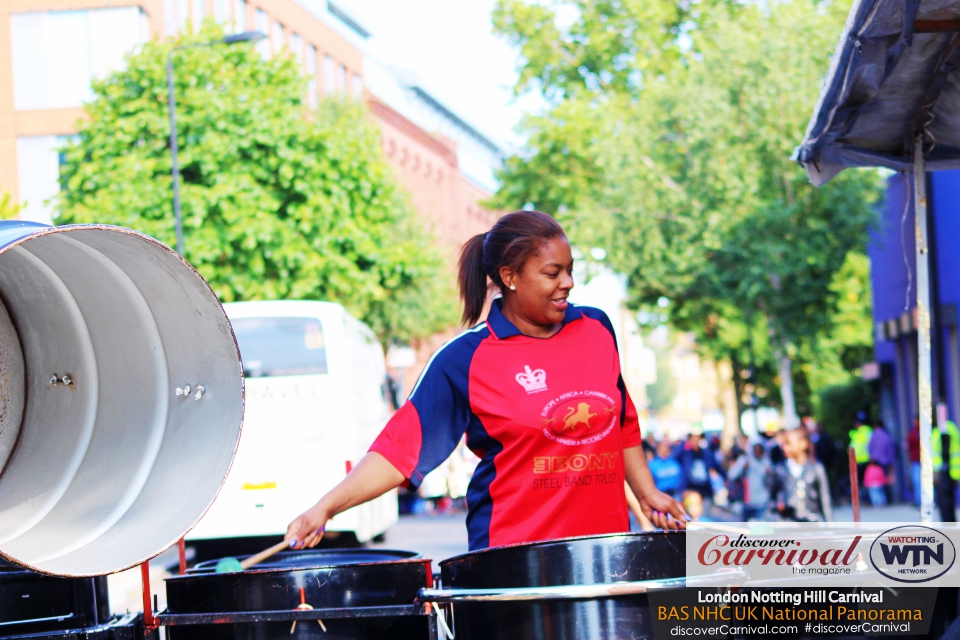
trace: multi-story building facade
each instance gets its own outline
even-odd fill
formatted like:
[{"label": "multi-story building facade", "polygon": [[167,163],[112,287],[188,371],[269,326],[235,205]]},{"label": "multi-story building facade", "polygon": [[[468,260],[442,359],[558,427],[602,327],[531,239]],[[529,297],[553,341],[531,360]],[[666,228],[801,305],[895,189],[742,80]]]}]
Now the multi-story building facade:
[{"label": "multi-story building facade", "polygon": [[[323,97],[346,93],[365,101],[382,129],[383,150],[401,184],[408,189],[417,212],[434,233],[444,253],[451,261],[466,238],[489,229],[497,215],[478,204],[496,189],[494,171],[503,156],[498,146],[424,90],[412,73],[383,65],[365,54],[365,42],[370,34],[339,7],[325,0],[0,0],[0,193],[10,192],[14,201],[25,205],[19,217],[42,222],[51,222],[50,199],[60,190],[60,148],[85,114],[82,104],[91,98],[91,80],[123,66],[124,55],[149,39],[168,37],[212,18],[232,32],[257,30],[268,36],[255,45],[263,56],[284,54],[298,57],[308,78],[308,104],[314,107]],[[418,345],[418,365],[403,370],[404,388],[409,389],[429,355],[452,331]]]},{"label": "multi-story building facade", "polygon": [[[59,148],[84,116],[83,103],[91,97],[90,81],[122,66],[124,54],[151,38],[164,38],[211,17],[232,31],[258,30],[268,36],[256,45],[263,55],[292,54],[301,60],[309,81],[309,104],[314,105],[325,96],[346,92],[367,101],[382,127],[385,154],[396,168],[399,180],[411,193],[416,208],[447,249],[458,246],[470,235],[489,228],[495,215],[476,204],[496,189],[492,174],[502,155],[498,147],[420,87],[411,74],[388,68],[364,56],[364,42],[369,34],[336,5],[320,0],[0,0],[0,192],[10,192],[15,202],[26,203],[21,218],[50,222],[49,199],[59,190]],[[372,83],[364,78],[369,69]]]}]

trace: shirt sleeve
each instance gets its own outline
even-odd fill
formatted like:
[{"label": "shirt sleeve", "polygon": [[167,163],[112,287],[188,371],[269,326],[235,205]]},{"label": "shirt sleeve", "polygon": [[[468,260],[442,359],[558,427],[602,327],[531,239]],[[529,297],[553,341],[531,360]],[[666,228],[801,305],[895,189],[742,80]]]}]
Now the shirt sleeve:
[{"label": "shirt sleeve", "polygon": [[579,307],[582,313],[587,317],[600,322],[608,333],[614,348],[613,352],[616,359],[616,366],[618,373],[617,387],[620,393],[622,402],[621,419],[621,440],[623,448],[628,448],[640,445],[642,440],[637,410],[627,390],[620,367],[619,352],[615,331],[609,317],[602,310],[590,307]]},{"label": "shirt sleeve", "polygon": [[621,390],[622,399],[624,404],[622,415],[621,433],[622,447],[627,448],[641,445],[642,441],[638,415],[636,408],[625,386],[623,379],[621,374],[619,379],[618,386]]},{"label": "shirt sleeve", "polygon": [[456,448],[474,416],[469,405],[467,386],[467,373],[474,348],[464,351],[464,345],[454,344],[460,339],[456,339],[439,350],[425,368],[408,400],[392,417],[369,449],[382,455],[407,478],[407,486],[413,490],[419,487],[425,475],[441,464]]}]

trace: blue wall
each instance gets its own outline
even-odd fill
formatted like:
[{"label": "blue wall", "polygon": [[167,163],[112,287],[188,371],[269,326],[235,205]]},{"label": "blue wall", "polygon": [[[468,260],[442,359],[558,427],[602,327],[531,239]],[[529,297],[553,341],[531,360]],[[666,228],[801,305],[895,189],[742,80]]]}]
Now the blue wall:
[{"label": "blue wall", "polygon": [[[916,307],[915,226],[912,187],[902,173],[889,177],[885,201],[880,206],[877,227],[871,232],[868,249],[870,259],[873,300],[873,316],[875,324],[898,318]],[[944,171],[930,174],[928,196],[934,221],[940,305],[960,304],[960,253],[957,246],[960,239],[960,171]],[[893,366],[895,383],[901,385],[904,372],[896,370],[897,341],[876,341],[875,352],[877,361]],[[957,420],[957,402],[950,399],[951,380],[949,351],[946,328],[940,342],[932,347],[944,350],[947,399],[952,419]],[[899,338],[903,358],[915,357],[916,333]],[[911,389],[911,394],[915,394],[915,382],[911,380],[901,389]],[[914,397],[907,412],[912,414],[917,404]]]},{"label": "blue wall", "polygon": [[960,303],[960,252],[957,245],[960,240],[960,171],[943,171],[932,174],[933,191],[932,198],[935,218],[939,273],[940,277],[939,286],[941,304]]},{"label": "blue wall", "polygon": [[[908,270],[903,258],[905,249],[910,271],[915,277],[915,258],[914,213],[912,202],[907,213],[907,220],[903,220],[907,184],[902,174],[895,174],[888,181],[888,187],[885,200],[880,208],[877,226],[870,234],[868,253],[871,264],[871,276],[873,292],[873,316],[876,323],[896,318],[904,313],[908,278]],[[915,289],[911,289],[909,308],[915,307]]]}]

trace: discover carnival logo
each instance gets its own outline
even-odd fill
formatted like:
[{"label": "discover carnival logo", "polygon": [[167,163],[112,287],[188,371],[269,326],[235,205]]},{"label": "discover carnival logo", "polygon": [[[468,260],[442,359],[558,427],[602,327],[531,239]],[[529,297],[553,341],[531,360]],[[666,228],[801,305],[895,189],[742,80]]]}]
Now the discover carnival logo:
[{"label": "discover carnival logo", "polygon": [[906,585],[960,587],[960,571],[956,562],[957,550],[960,545],[960,527],[955,523],[940,523],[935,528],[918,523],[798,523],[792,522],[702,523],[694,521],[688,524],[685,541],[687,586],[691,586],[690,579],[705,579],[709,585],[783,587],[835,587],[841,584],[898,588]]},{"label": "discover carnival logo", "polygon": [[721,534],[712,536],[701,545],[696,556],[699,566],[731,568],[737,567],[782,568],[805,575],[833,575],[849,573],[857,558],[857,548],[862,538],[859,534],[838,547],[829,543],[822,545],[815,541],[774,537],[762,537],[756,538],[741,534],[735,538],[730,535]]},{"label": "discover carnival logo", "polygon": [[956,549],[949,537],[938,530],[919,525],[906,525],[890,529],[879,535],[871,545],[869,554],[870,560],[876,570],[887,578],[900,582],[914,583],[931,581],[944,575],[950,570],[956,560]]}]

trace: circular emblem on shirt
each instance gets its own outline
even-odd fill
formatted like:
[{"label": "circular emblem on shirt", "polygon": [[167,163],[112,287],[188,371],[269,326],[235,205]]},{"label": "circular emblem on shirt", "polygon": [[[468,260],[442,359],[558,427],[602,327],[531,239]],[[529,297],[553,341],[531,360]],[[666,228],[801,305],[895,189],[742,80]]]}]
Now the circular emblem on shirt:
[{"label": "circular emblem on shirt", "polygon": [[541,424],[544,435],[550,439],[565,445],[576,446],[596,442],[608,435],[616,424],[619,414],[613,398],[599,391],[575,391],[565,393],[546,404],[541,413]]}]

